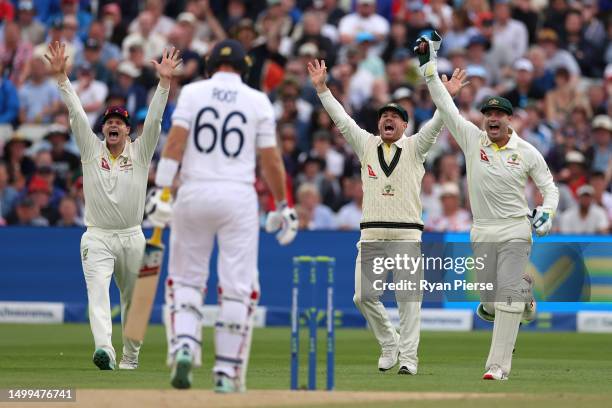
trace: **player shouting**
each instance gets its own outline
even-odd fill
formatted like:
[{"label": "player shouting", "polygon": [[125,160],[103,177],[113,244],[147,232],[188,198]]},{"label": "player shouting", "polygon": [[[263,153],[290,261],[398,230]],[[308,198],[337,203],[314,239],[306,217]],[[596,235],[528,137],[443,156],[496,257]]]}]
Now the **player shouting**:
[{"label": "player shouting", "polygon": [[225,40],[215,46],[207,62],[210,79],[192,83],[182,88],[173,117],[173,124],[157,170],[156,183],[159,187],[171,186],[181,162],[180,186],[173,208],[161,202],[159,191],[151,198],[155,210],[148,216],[156,225],[168,222],[173,212],[170,245],[169,275],[166,284],[166,306],[165,321],[169,344],[168,363],[172,366],[171,383],[175,388],[190,388],[192,381],[192,367],[201,365],[201,307],[206,290],[211,252],[216,236],[219,248],[218,269],[220,310],[215,326],[216,361],[213,369],[216,392],[244,392],[254,312],[259,296],[257,261],[259,228],[256,192],[254,188],[256,156],[259,152],[262,172],[276,201],[277,210],[269,215],[266,228],[269,232],[280,229],[277,238],[284,246],[295,238],[298,222],[294,209],[287,206],[285,187],[285,170],[276,142],[275,120],[272,105],[265,94],[242,83],[241,76],[247,70],[248,60],[243,47],[236,40]]},{"label": "player shouting", "polygon": [[531,225],[527,217],[530,213],[524,194],[527,179],[531,177],[544,197],[543,204],[535,210],[532,223],[538,236],[546,235],[551,229],[553,215],[558,203],[559,194],[545,160],[535,147],[519,137],[510,126],[513,112],[512,105],[507,99],[497,96],[489,97],[480,108],[484,115],[483,130],[462,117],[438,77],[436,59],[441,38],[434,32],[433,41],[425,37],[418,38],[415,50],[420,62],[420,71],[424,76],[432,98],[445,124],[465,154],[469,195],[474,222],[471,231],[471,239],[476,256],[486,256],[487,268],[479,278],[496,283],[494,295],[481,292],[481,303],[478,310],[479,317],[494,321],[492,341],[483,379],[494,380],[506,380],[510,372],[512,353],[522,318],[534,318],[534,305],[530,295],[522,293],[529,278],[523,277],[528,260],[531,246]]},{"label": "player shouting", "polygon": [[[316,60],[308,65],[311,80],[324,107],[360,160],[364,194],[360,243],[355,268],[355,289],[354,302],[366,319],[382,349],[378,364],[379,371],[389,370],[397,364],[399,354],[400,368],[398,374],[416,374],[418,363],[417,353],[420,335],[420,300],[405,301],[398,299],[400,319],[400,331],[399,336],[391,324],[384,306],[377,296],[362,297],[362,274],[361,267],[362,251],[366,242],[412,242],[410,257],[421,257],[420,242],[423,229],[422,206],[420,199],[421,183],[425,170],[423,165],[428,151],[435,142],[443,124],[438,113],[413,137],[404,136],[409,120],[407,112],[398,104],[389,103],[378,109],[378,137],[361,129],[345,111],[326,86],[326,62]],[[457,93],[463,84],[454,76],[445,85],[452,94]]]},{"label": "player shouting", "polygon": [[[130,119],[127,110],[121,106],[110,106],[104,114],[102,131],[105,141],[100,140],[89,127],[88,119],[77,95],[66,76],[66,44],[56,42],[49,45],[49,54],[45,55],[69,111],[70,124],[81,154],[85,203],[85,224],[87,228],[81,239],[81,257],[88,295],[90,324],[96,348],[93,358],[94,363],[102,370],[111,370],[115,368],[116,355],[111,340],[112,326],[110,309],[109,286],[113,274],[121,295],[121,317],[124,324],[145,246],[145,239],[140,226],[143,218],[149,166],[160,135],[162,114],[165,108],[172,75],[176,68],[181,62],[174,48],[164,51],[161,63],[151,60],[161,80],[151,101],[142,134],[134,142],[130,141]],[[140,344],[124,337],[122,358],[119,369],[137,369]]]}]

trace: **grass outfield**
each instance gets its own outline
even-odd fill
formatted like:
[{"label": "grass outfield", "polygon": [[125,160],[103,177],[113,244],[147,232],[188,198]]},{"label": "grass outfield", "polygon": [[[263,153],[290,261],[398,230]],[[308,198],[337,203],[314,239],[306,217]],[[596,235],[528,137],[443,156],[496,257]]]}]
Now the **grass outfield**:
[{"label": "grass outfield", "polygon": [[[550,406],[607,406],[612,399],[612,336],[601,334],[567,333],[520,333],[510,381],[498,382],[480,380],[490,341],[490,332],[424,332],[421,337],[419,374],[415,376],[398,376],[395,369],[386,373],[379,373],[376,366],[379,350],[371,333],[365,330],[343,329],[337,331],[336,384],[337,391],[401,391],[433,393],[500,393],[511,394],[510,398],[490,395],[495,401],[494,406],[518,406],[518,399],[527,398],[519,405]],[[139,370],[131,372],[126,371],[100,372],[91,361],[93,346],[89,326],[81,324],[47,325],[17,325],[1,324],[0,329],[0,388],[19,387],[70,387],[78,389],[153,389],[170,390],[169,371],[165,366],[166,341],[162,326],[151,326],[146,342],[141,353]],[[289,383],[289,328],[268,328],[255,330],[247,383],[250,390],[287,390]],[[212,345],[212,330],[204,329],[204,366],[194,372],[194,389],[211,389]],[[325,375],[324,331],[319,333],[319,388],[324,387]],[[490,398],[466,400],[458,394],[452,408],[491,405]],[[306,383],[306,330],[302,330],[301,384]],[[406,406],[406,402],[376,402],[376,407]],[[114,345],[120,351],[120,329],[114,326]],[[419,401],[418,406],[440,406],[440,401]],[[369,406],[367,401],[354,401],[350,406]]]}]

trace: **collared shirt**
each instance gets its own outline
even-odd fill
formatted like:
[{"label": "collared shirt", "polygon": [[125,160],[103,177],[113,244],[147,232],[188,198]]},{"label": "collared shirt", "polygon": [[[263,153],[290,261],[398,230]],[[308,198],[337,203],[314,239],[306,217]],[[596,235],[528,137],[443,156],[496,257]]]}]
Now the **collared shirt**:
[{"label": "collared shirt", "polygon": [[549,169],[544,159],[537,149],[521,138],[513,131],[507,144],[500,148],[489,139],[486,132],[462,117],[437,75],[427,77],[427,83],[433,100],[450,132],[464,152],[466,160],[468,187],[471,209],[476,223],[480,220],[515,218],[523,218],[530,213],[525,196],[525,187],[530,176],[544,197],[543,207],[554,212],[558,206],[559,193]]},{"label": "collared shirt", "polygon": [[161,131],[161,119],[168,96],[168,89],[158,86],[149,107],[142,135],[133,142],[127,141],[123,151],[118,157],[113,158],[104,141],[100,140],[93,132],[78,97],[68,80],[59,84],[62,97],[68,107],[71,127],[80,151],[83,170],[83,184],[85,199],[85,226],[116,230],[134,227],[142,223],[149,167]]}]

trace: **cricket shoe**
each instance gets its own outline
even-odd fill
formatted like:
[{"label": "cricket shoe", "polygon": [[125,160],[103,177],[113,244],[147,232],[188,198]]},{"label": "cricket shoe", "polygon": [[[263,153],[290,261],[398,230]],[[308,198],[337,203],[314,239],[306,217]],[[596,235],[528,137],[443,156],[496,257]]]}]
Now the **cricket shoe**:
[{"label": "cricket shoe", "polygon": [[476,311],[478,316],[479,317],[483,320],[489,322],[493,322],[495,318],[495,315],[490,313],[485,310],[483,303],[480,303]]},{"label": "cricket shoe", "polygon": [[508,380],[508,376],[503,371],[500,366],[496,365],[492,365],[489,369],[483,376],[483,380]]},{"label": "cricket shoe", "polygon": [[398,375],[416,375],[417,373],[417,368],[415,365],[407,363],[400,363],[400,368],[398,371]]},{"label": "cricket shoe", "polygon": [[171,378],[171,384],[174,388],[181,389],[187,389],[191,387],[192,381],[192,375],[193,357],[191,352],[188,347],[183,347],[177,351],[172,367]]},{"label": "cricket shoe", "polygon": [[119,364],[119,369],[126,370],[134,370],[138,368],[138,357],[132,358],[134,357],[127,357],[124,355],[121,360]]},{"label": "cricket shoe", "polygon": [[240,385],[238,380],[230,377],[224,373],[220,372],[216,372],[214,375],[214,391],[217,393],[238,393],[245,392],[245,388]]},{"label": "cricket shoe", "polygon": [[385,371],[389,370],[395,366],[398,362],[399,350],[399,335],[395,333],[395,344],[391,346],[382,347],[382,351],[378,361],[378,367],[380,371]]},{"label": "cricket shoe", "polygon": [[115,370],[115,361],[111,357],[107,351],[103,349],[97,349],[93,356],[93,361],[96,366],[101,370]]}]

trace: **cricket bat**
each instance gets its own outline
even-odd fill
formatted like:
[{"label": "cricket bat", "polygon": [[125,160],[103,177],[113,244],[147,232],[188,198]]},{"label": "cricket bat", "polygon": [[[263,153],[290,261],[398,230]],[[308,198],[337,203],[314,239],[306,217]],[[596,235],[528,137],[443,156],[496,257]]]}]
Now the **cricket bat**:
[{"label": "cricket bat", "polygon": [[[152,236],[146,243],[143,258],[136,283],[134,289],[124,331],[125,336],[131,340],[143,342],[148,325],[156,293],[159,278],[164,257],[164,245],[162,241],[163,228],[155,227]],[[171,196],[169,187],[162,190],[161,200],[166,202],[170,200]]]}]

